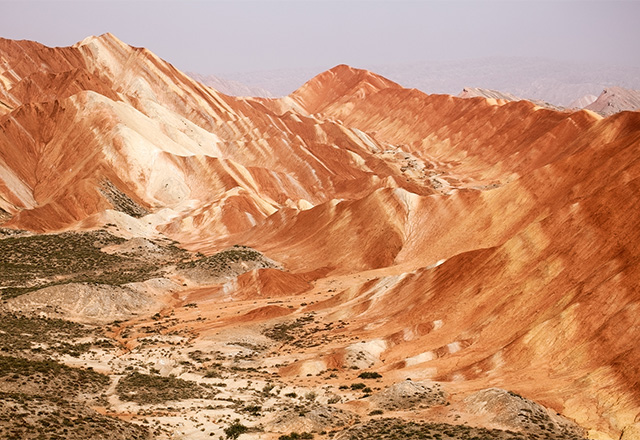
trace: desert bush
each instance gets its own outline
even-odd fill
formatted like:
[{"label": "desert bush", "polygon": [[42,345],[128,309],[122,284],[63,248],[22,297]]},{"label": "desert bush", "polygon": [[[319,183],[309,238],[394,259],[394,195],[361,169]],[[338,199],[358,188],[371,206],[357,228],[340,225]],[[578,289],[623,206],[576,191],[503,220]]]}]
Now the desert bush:
[{"label": "desert bush", "polygon": [[[3,298],[15,297],[45,287],[70,283],[92,283],[117,285],[146,280],[158,276],[162,265],[142,258],[120,254],[109,254],[100,250],[107,245],[121,244],[126,240],[103,231],[90,231],[88,232],[66,232],[58,234],[47,234],[11,237],[0,240],[0,265],[3,269],[3,285],[0,294]],[[168,260],[182,260],[187,256],[186,251],[177,248],[165,247]]]},{"label": "desert bush", "polygon": [[218,391],[207,389],[193,381],[189,381],[173,377],[166,377],[154,375],[148,375],[136,372],[133,372],[120,380],[116,388],[117,393],[122,400],[128,401],[132,401],[143,404],[155,404],[173,400],[181,400],[195,398],[212,398]]},{"label": "desert bush", "polygon": [[358,375],[358,378],[365,379],[377,379],[382,377],[382,375],[376,372],[363,372]]},{"label": "desert bush", "polygon": [[231,439],[236,440],[242,434],[248,431],[247,427],[240,423],[239,419],[236,419],[233,423],[226,428],[224,430],[227,439]]},{"label": "desert bush", "polygon": [[314,437],[312,433],[304,432],[303,433],[291,432],[290,434],[286,435],[282,435],[277,439],[280,440],[300,440],[313,439]]}]

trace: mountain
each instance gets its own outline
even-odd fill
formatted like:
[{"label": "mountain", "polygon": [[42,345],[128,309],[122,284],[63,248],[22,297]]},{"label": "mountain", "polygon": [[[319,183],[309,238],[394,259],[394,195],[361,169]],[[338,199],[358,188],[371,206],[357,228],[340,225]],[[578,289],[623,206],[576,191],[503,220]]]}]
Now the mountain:
[{"label": "mountain", "polygon": [[459,95],[458,93],[458,97],[465,98],[470,98],[479,97],[490,98],[498,100],[511,101],[517,101],[522,99],[508,93],[504,93],[499,91],[486,89],[469,87],[465,87]]},{"label": "mountain", "polygon": [[[113,438],[216,437],[246,425],[263,428],[265,437],[313,431],[318,438],[381,438],[386,425],[404,434],[501,438],[632,438],[640,408],[639,236],[640,112],[620,112],[606,118],[590,110],[560,111],[522,100],[428,94],[402,86],[373,72],[340,65],[316,76],[285,98],[230,97],[198,82],[143,48],[130,47],[109,33],[63,48],[49,48],[35,42],[0,39],[0,251],[3,345],[0,413],[8,419],[13,407],[30,416],[0,427],[4,437],[36,438],[37,428],[67,430],[66,438],[90,438],[106,425]],[[84,423],[64,427],[45,406]]]},{"label": "mountain", "polygon": [[573,109],[582,109],[586,107],[596,101],[598,97],[594,95],[589,94],[577,99],[569,104],[568,108]]},{"label": "mountain", "polygon": [[397,65],[368,66],[377,72],[407,87],[415,87],[427,93],[443,93],[454,94],[466,86],[478,87],[505,92],[527,99],[550,103],[555,106],[566,107],[577,98],[589,94],[599,95],[603,88],[616,86],[634,89],[639,89],[640,67],[622,66],[591,63],[574,63],[542,58],[512,57],[491,57],[453,61],[436,61]]},{"label": "mountain", "polygon": [[[316,121],[292,115],[278,118],[256,102],[232,98],[205,87],[160,60],[145,49],[131,48],[109,35],[87,40],[58,52],[32,44],[5,41],[7,52],[32,50],[35,54],[5,74],[6,101],[11,111],[0,120],[3,130],[3,168],[7,170],[0,207],[14,217],[5,225],[41,231],[66,228],[80,221],[99,222],[98,217],[110,216],[106,208],[117,208],[104,190],[105,185],[153,213],[149,219],[153,223],[188,212],[192,215],[193,204],[202,210],[201,223],[215,222],[216,227],[236,229],[249,226],[285,206],[314,205],[335,198],[344,198],[387,185],[383,180],[400,176],[370,149],[367,137],[329,122],[316,129]],[[47,64],[47,82],[38,85],[38,94],[22,92],[42,75],[42,64]],[[64,80],[63,94],[58,100],[48,98],[59,77]],[[73,88],[67,86],[69,71],[82,77],[84,82],[73,81]],[[243,206],[243,221],[235,217],[237,205]],[[288,152],[281,158],[271,153],[276,147]],[[381,168],[376,176],[369,170],[371,166]],[[228,213],[232,219],[227,226],[222,226]],[[398,179],[398,187],[411,185]],[[343,168],[345,173],[336,173],[335,166]],[[24,127],[36,131],[25,135]],[[336,153],[336,144],[344,147]]]},{"label": "mountain", "polygon": [[[452,61],[434,60],[405,64],[363,65],[359,67],[373,71],[408,88],[416,88],[428,94],[458,94],[464,87],[473,87],[499,91],[530,100],[548,103],[560,107],[572,108],[569,104],[585,95],[597,95],[604,89],[610,87],[621,87],[629,89],[640,89],[640,67],[585,63],[574,63],[542,58],[512,57],[492,57]],[[318,66],[314,68],[287,69],[266,71],[229,73],[223,76],[250,86],[270,91],[274,96],[285,96],[290,94],[312,76],[329,66]]]},{"label": "mountain", "polygon": [[[500,91],[478,88],[465,87],[457,96],[463,98],[483,97],[485,98],[504,101],[517,101],[524,100],[509,93],[500,92]],[[534,100],[530,100],[535,104],[542,107],[553,109],[561,111],[564,109],[545,102]]]},{"label": "mountain", "polygon": [[230,80],[214,75],[203,75],[191,72],[186,72],[190,77],[203,84],[213,88],[219,92],[222,93],[233,96],[243,96],[266,97],[273,97],[272,93],[260,87],[250,87],[238,81]]},{"label": "mountain", "polygon": [[[320,72],[327,70],[327,66],[317,66],[309,68],[294,68],[270,70],[265,70],[249,72],[230,72],[224,73],[212,72],[215,76],[238,82],[251,88],[266,90],[274,97],[283,97],[290,94]],[[254,95],[258,97],[263,95]]]},{"label": "mountain", "polygon": [[621,111],[633,111],[640,110],[640,91],[636,90],[630,90],[619,87],[612,87],[604,90],[602,92],[595,101],[584,107],[585,108],[599,113],[606,116],[614,114]]}]

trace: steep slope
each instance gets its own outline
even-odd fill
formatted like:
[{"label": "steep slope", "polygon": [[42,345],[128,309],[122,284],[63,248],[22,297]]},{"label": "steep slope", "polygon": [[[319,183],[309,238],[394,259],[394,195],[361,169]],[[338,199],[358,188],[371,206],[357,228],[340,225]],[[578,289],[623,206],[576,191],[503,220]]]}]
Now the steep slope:
[{"label": "steep slope", "polygon": [[458,97],[465,98],[469,98],[480,97],[489,98],[497,100],[501,100],[506,102],[511,101],[517,101],[522,99],[512,94],[488,89],[481,88],[465,87],[458,95]]},{"label": "steep slope", "polygon": [[598,97],[594,95],[590,94],[588,94],[571,102],[567,107],[571,109],[582,109],[586,107],[596,101]]},{"label": "steep slope", "polygon": [[303,85],[288,96],[277,100],[264,100],[260,101],[278,113],[282,113],[289,110],[299,113],[309,115],[319,113],[327,113],[333,108],[338,107],[351,106],[368,95],[387,88],[401,88],[401,86],[387,79],[366,70],[356,69],[346,65],[339,65],[318,75]]},{"label": "steep slope", "polygon": [[[512,101],[519,101],[523,99],[512,94],[495,90],[480,88],[465,87],[457,96],[461,98],[467,98],[482,97],[497,101],[497,103],[502,103]],[[543,101],[535,100],[529,100],[538,106],[551,109],[562,111],[564,108]]]},{"label": "steep slope", "polygon": [[[296,270],[327,267],[336,275],[372,268],[381,268],[345,290],[312,310],[326,311],[329,319],[352,320],[352,327],[364,340],[385,341],[381,361],[393,369],[409,369],[411,376],[459,382],[475,389],[497,384],[516,389],[546,403],[598,431],[621,430],[634,421],[638,411],[638,378],[630,366],[638,362],[630,352],[639,327],[633,311],[639,306],[635,278],[638,250],[635,232],[619,232],[638,222],[633,194],[639,174],[640,119],[637,114],[623,114],[603,120],[589,112],[559,113],[541,109],[525,102],[496,105],[481,98],[464,102],[451,97],[422,95],[412,91],[387,89],[369,95],[347,111],[335,106],[326,116],[344,118],[344,123],[366,131],[379,142],[398,143],[417,157],[450,161],[452,173],[496,180],[498,184],[453,192],[447,195],[420,196],[396,190],[381,190],[360,201],[319,206],[305,213],[275,214],[261,227],[227,239],[248,242],[284,259]],[[629,238],[628,245],[610,238],[621,234]],[[594,385],[600,381],[607,383],[606,390]],[[295,248],[302,251],[299,257],[292,257]],[[595,318],[595,310],[607,310]],[[611,292],[625,292],[612,298]],[[608,423],[595,420],[608,417]]]},{"label": "steep slope", "polygon": [[620,87],[610,87],[603,90],[596,100],[583,108],[594,111],[605,116],[611,115],[621,111],[635,111],[640,109],[640,91],[636,90],[625,89]]},{"label": "steep slope", "polygon": [[[622,138],[603,147],[590,149],[532,174],[518,183],[510,184],[509,204],[526,197],[532,210],[527,221],[509,239],[494,246],[463,252],[427,267],[397,275],[369,274],[369,282],[352,287],[318,308],[334,310],[332,317],[351,321],[363,340],[384,340],[387,348],[380,360],[387,369],[403,368],[402,374],[413,378],[454,381],[464,388],[495,385],[508,387],[546,404],[588,426],[606,431],[608,424],[596,421],[596,412],[620,430],[635,420],[639,409],[638,379],[634,365],[638,362],[632,348],[639,327],[637,282],[638,264],[637,234],[630,230],[623,241],[611,233],[636,222],[637,203],[632,195],[638,188],[638,133],[629,138]],[[423,242],[423,246],[438,246],[439,233]],[[551,174],[563,183],[552,188],[545,184]],[[615,182],[610,186],[599,183],[603,174]],[[502,221],[502,215],[494,207],[494,222]],[[540,205],[530,200],[548,196]],[[595,161],[600,164],[595,170],[586,165]]]},{"label": "steep slope", "polygon": [[353,108],[335,108],[328,115],[342,120],[345,125],[355,127],[372,135],[377,141],[405,145],[405,149],[424,160],[441,161],[447,163],[447,167],[463,175],[483,180],[497,179],[503,180],[547,164],[558,158],[573,152],[588,140],[580,135],[594,125],[600,117],[590,112],[565,113],[540,108],[527,101],[509,102],[503,105],[481,98],[464,99],[443,95],[427,95],[415,90],[397,89],[384,89],[361,101]]},{"label": "steep slope", "polygon": [[[4,144],[24,144],[30,160],[10,155],[15,149],[3,148],[3,167],[7,169],[1,208],[16,217],[7,224],[36,230],[59,229],[109,208],[109,202],[101,193],[102,180],[108,179],[124,194],[154,213],[166,207],[174,212],[161,216],[180,217],[182,212],[198,206],[200,223],[221,221],[241,229],[237,216],[224,221],[225,211],[235,212],[238,203],[246,207],[244,224],[249,225],[284,206],[298,207],[318,204],[333,198],[351,198],[388,185],[408,186],[395,165],[376,153],[383,149],[364,135],[337,124],[294,115],[275,116],[258,103],[222,95],[197,83],[144,49],[131,48],[107,33],[58,52],[33,43],[5,42],[3,59],[10,60],[16,50],[27,53],[15,67],[8,60],[3,75],[4,92],[13,109],[2,118]],[[63,170],[66,178],[62,186],[54,183]],[[38,67],[40,63],[47,66],[46,75]],[[345,87],[352,87],[355,81],[349,78]],[[208,180],[213,187],[197,185]],[[80,130],[60,129],[80,125]],[[66,145],[75,145],[76,152]]]}]

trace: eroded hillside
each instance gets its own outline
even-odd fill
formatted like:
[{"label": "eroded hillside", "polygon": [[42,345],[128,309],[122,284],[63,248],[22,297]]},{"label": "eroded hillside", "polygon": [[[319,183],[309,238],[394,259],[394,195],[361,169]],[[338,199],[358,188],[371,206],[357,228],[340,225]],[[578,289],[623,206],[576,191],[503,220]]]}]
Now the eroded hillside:
[{"label": "eroded hillside", "polygon": [[589,111],[556,111],[530,102],[431,95],[404,88],[373,73],[341,65],[319,75],[285,99],[233,98],[198,83],[145,49],[131,47],[107,33],[66,48],[49,48],[33,42],[0,40],[0,244],[2,334],[0,432],[7,438],[39,438],[38,434],[71,438],[263,438],[379,438],[630,439],[640,427],[640,358],[635,346],[640,336],[638,261],[640,112],[623,112],[604,118]]}]

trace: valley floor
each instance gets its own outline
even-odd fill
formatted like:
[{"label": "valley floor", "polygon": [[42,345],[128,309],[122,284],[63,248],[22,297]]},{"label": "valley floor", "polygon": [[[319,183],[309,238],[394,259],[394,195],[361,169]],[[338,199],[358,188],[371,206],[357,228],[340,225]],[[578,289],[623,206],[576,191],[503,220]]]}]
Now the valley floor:
[{"label": "valley floor", "polygon": [[[102,325],[75,324],[62,320],[4,311],[2,322],[2,352],[0,427],[1,438],[141,438],[178,439],[233,438],[239,432],[242,439],[312,438],[323,439],[425,439],[578,439],[581,432],[554,419],[539,406],[513,393],[500,392],[491,399],[508,400],[501,422],[495,410],[473,411],[456,390],[455,384],[413,381],[394,371],[385,372],[375,345],[353,336],[346,321],[332,319],[319,305],[354,283],[360,283],[364,274],[323,279],[310,291],[298,296],[244,300],[234,300],[214,286],[193,288],[162,296],[163,307],[156,313]],[[353,355],[326,357],[346,346],[364,346]],[[515,408],[518,417],[511,419],[507,413]]]}]

